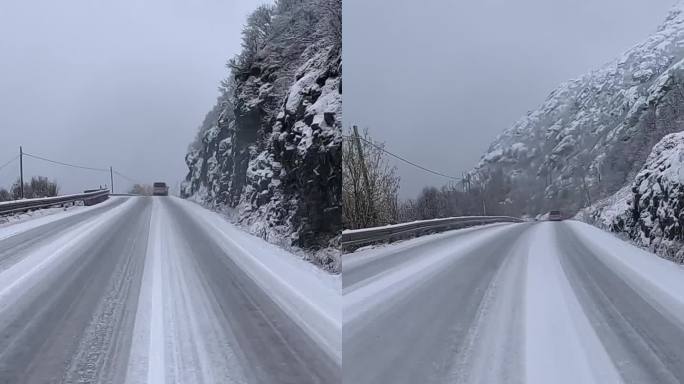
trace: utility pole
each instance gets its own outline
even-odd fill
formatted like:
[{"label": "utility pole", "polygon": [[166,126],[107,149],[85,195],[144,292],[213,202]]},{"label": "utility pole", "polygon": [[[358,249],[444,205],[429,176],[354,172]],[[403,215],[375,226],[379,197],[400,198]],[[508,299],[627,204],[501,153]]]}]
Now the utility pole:
[{"label": "utility pole", "polygon": [[353,131],[355,140],[358,153],[363,177],[367,193],[368,205],[371,215],[371,220],[373,225],[375,225],[375,219],[376,213],[374,209],[373,196],[372,196],[368,172],[365,161],[357,126],[353,125]]},{"label": "utility pole", "polygon": [[111,165],[110,168],[110,172],[111,190],[110,194],[114,194],[114,188],[113,173],[113,169]]},{"label": "utility pole", "polygon": [[483,181],[481,184],[482,203],[483,205],[483,216],[487,216],[486,201],[486,192],[487,190],[486,185]]},{"label": "utility pole", "polygon": [[21,145],[20,148],[20,157],[19,155],[20,163],[20,195],[21,199],[24,199],[24,187],[23,168],[23,149]]}]

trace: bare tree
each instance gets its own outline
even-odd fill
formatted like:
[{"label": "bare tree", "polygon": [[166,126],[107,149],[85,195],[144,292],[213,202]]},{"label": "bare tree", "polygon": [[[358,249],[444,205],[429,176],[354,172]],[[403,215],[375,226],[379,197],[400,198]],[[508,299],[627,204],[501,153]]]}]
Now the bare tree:
[{"label": "bare tree", "polygon": [[[363,228],[396,223],[398,219],[398,201],[399,177],[396,173],[396,167],[390,165],[383,150],[383,144],[374,142],[365,129],[359,144],[350,139],[345,141],[343,145],[343,221],[345,228],[352,229]],[[367,170],[368,182],[366,187],[364,168]]]},{"label": "bare tree", "polygon": [[322,0],[318,6],[322,13],[322,18],[323,22],[321,27],[324,28],[324,34],[331,43],[341,44],[342,40],[342,0]]},{"label": "bare tree", "polygon": [[152,195],[152,188],[150,185],[138,184],[134,184],[129,193],[137,195],[148,196]]},{"label": "bare tree", "polygon": [[[24,198],[39,198],[56,196],[59,192],[59,187],[56,181],[50,181],[47,177],[40,176],[36,177],[32,177],[29,182],[24,182]],[[16,200],[21,198],[21,182],[18,178],[12,186],[10,192],[11,198]]]},{"label": "bare tree", "polygon": [[417,218],[421,220],[446,217],[448,216],[448,204],[446,194],[434,187],[427,187],[423,189],[416,202],[417,214]]},{"label": "bare tree", "polygon": [[261,49],[264,45],[271,31],[274,6],[270,5],[261,5],[248,16],[246,24],[242,32],[242,52],[234,59],[229,62],[229,66],[235,69],[239,72],[248,69],[258,57]]},{"label": "bare tree", "polygon": [[504,174],[500,168],[490,169],[487,174],[471,174],[465,177],[462,189],[456,184],[452,183],[441,188],[432,187],[425,187],[415,200],[407,200],[400,203],[398,210],[398,220],[402,222],[440,218],[462,216],[517,214],[509,196],[513,190],[513,184],[510,178]]},{"label": "bare tree", "polygon": [[0,188],[0,201],[8,201],[12,199],[10,192],[3,188]]}]

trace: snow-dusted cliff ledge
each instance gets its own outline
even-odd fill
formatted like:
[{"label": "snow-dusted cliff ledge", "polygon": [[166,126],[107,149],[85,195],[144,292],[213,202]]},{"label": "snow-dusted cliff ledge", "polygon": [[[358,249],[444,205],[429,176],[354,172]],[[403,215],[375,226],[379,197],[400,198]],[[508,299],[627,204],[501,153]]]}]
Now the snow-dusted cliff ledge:
[{"label": "snow-dusted cliff ledge", "polygon": [[646,162],[632,183],[617,194],[581,212],[578,218],[615,232],[625,234],[637,244],[646,247],[664,257],[680,263],[684,263],[684,131],[666,136],[655,145]]},{"label": "snow-dusted cliff ledge", "polygon": [[328,247],[341,230],[341,113],[342,103],[341,24],[341,0],[280,0],[274,5],[261,6],[249,18],[243,34],[245,39],[243,52],[230,62],[231,74],[222,85],[222,93],[213,109],[209,112],[186,156],[189,172],[182,187],[182,195],[217,209],[231,212],[234,219],[252,233],[278,244],[311,250],[316,263],[335,271],[340,264],[336,252],[315,252]]}]

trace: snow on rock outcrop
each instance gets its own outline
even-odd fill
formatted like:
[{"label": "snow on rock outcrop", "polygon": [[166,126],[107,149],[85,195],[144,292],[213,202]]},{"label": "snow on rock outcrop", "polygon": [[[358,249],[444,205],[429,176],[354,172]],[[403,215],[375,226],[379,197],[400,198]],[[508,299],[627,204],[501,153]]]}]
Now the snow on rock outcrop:
[{"label": "snow on rock outcrop", "polygon": [[610,229],[615,219],[629,208],[632,196],[631,189],[631,185],[627,185],[614,194],[598,201],[590,206],[579,211],[575,217],[575,219],[589,223],[604,229]]},{"label": "snow on rock outcrop", "polygon": [[582,211],[579,218],[615,232],[625,234],[637,244],[648,248],[664,257],[684,264],[684,132],[667,135],[655,145],[646,162],[631,184],[623,189],[606,203],[590,207]]},{"label": "snow on rock outcrop", "polygon": [[[314,251],[327,248],[341,230],[341,122],[342,94],[341,33],[341,0],[282,0],[271,6],[262,6],[249,18],[244,33],[243,52],[230,62],[231,76],[225,81],[217,104],[207,116],[186,157],[189,172],[182,187],[182,195],[220,210],[231,211],[235,219],[252,233],[278,244],[298,247]],[[314,260],[328,269],[335,270],[339,263],[333,251],[315,252]]]},{"label": "snow on rock outcrop", "polygon": [[613,62],[578,79],[566,82],[553,91],[541,107],[520,120],[496,139],[473,172],[475,177],[485,178],[498,171],[511,176],[512,189],[502,199],[511,198],[520,209],[520,213],[532,214],[560,208],[571,213],[615,193],[631,180],[643,164],[653,145],[666,135],[684,129],[684,3],[675,6],[657,32]]}]

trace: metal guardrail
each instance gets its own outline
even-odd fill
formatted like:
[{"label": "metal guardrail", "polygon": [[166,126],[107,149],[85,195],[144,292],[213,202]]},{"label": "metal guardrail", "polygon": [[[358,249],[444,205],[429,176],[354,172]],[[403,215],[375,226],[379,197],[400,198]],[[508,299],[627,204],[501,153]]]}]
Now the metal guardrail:
[{"label": "metal guardrail", "polygon": [[93,190],[78,194],[43,198],[19,200],[0,203],[0,215],[5,215],[37,209],[42,209],[70,203],[74,203],[81,200],[86,205],[93,205],[106,200],[109,196],[109,190]]},{"label": "metal guardrail", "polygon": [[518,218],[503,216],[474,216],[472,217],[458,217],[420,221],[372,228],[353,230],[347,230],[342,233],[341,240],[341,246],[344,251],[352,252],[358,248],[369,245],[380,243],[385,243],[418,236],[481,225],[500,223],[515,223],[524,222],[524,220]]}]

